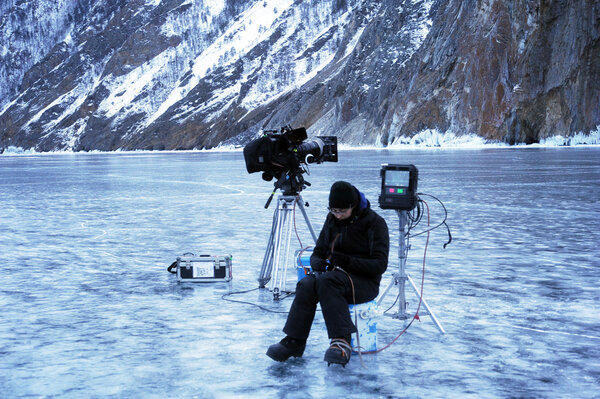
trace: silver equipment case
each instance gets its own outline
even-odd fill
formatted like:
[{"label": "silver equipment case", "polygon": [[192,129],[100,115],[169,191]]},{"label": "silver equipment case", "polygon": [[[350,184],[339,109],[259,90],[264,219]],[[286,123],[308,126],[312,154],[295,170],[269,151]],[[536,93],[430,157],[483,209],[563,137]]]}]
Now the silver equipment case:
[{"label": "silver equipment case", "polygon": [[176,259],[177,263],[177,278],[179,282],[227,282],[232,280],[232,255],[222,255],[218,256],[210,255],[196,255],[187,253]]}]

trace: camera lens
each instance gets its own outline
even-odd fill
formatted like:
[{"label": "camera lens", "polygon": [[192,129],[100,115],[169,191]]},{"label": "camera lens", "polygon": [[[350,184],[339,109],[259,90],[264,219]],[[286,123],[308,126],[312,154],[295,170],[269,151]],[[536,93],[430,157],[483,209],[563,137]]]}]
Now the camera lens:
[{"label": "camera lens", "polygon": [[317,162],[318,160],[323,154],[324,142],[318,137],[311,140],[307,141],[297,147],[297,155],[307,163]]}]

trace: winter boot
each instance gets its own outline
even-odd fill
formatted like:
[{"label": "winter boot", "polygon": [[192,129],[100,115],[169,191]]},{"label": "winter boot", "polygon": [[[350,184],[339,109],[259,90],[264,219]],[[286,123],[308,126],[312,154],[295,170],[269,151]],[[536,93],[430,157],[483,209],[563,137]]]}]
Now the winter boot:
[{"label": "winter boot", "polygon": [[324,359],[328,364],[328,366],[333,363],[342,365],[345,369],[345,365],[349,362],[351,355],[351,347],[348,340],[341,338],[332,339],[329,349],[325,353]]},{"label": "winter boot", "polygon": [[266,353],[269,357],[276,361],[282,362],[287,360],[292,356],[297,357],[301,357],[305,349],[306,344],[306,340],[300,340],[287,336],[278,343],[271,345],[268,349]]}]

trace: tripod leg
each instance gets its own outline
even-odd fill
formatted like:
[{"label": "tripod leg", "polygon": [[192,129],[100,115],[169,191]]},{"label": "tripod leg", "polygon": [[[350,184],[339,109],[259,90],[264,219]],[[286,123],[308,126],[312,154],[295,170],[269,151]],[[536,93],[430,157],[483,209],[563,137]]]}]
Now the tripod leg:
[{"label": "tripod leg", "polygon": [[306,223],[313,238],[315,245],[317,241],[317,236],[308,217],[307,213],[304,206],[304,202],[300,194],[297,198],[297,202],[300,209],[302,213]]},{"label": "tripod leg", "polygon": [[275,210],[272,223],[272,226],[269,238],[260,273],[258,280],[259,284],[259,288],[264,288],[271,278],[271,274],[273,265],[273,260],[275,240],[279,218],[279,206]]},{"label": "tripod leg", "polygon": [[396,285],[397,282],[396,277],[397,279],[395,272],[392,279],[381,295],[377,301],[377,306],[380,306],[384,298],[389,292],[394,285]]},{"label": "tripod leg", "polygon": [[434,323],[438,329],[442,334],[445,334],[445,331],[437,319],[424,298],[421,295],[414,282],[411,277],[407,274],[407,279],[411,285],[417,297],[418,298],[419,298],[429,314],[429,315]]},{"label": "tripod leg", "polygon": [[[288,220],[292,218],[286,218],[288,221],[287,226],[285,226],[286,230],[285,248],[283,253],[282,262],[282,266],[283,270],[281,282],[280,287],[280,292],[287,292],[286,288],[287,276],[288,267],[290,266],[289,259],[291,243],[293,227],[293,223]],[[287,208],[287,213],[291,212],[291,210]]]},{"label": "tripod leg", "polygon": [[294,225],[291,220],[295,204],[298,204],[315,243],[317,242],[317,237],[306,212],[302,198],[298,195],[292,196],[287,196],[283,195],[278,198],[278,205],[274,214],[271,231],[259,278],[259,288],[264,288],[266,284],[270,281],[270,289],[274,292],[275,299],[279,299],[279,294],[286,290],[287,274],[287,269],[294,263],[289,261]]},{"label": "tripod leg", "polygon": [[286,224],[288,214],[287,209],[285,203],[280,198],[279,203],[281,207],[278,220],[275,237],[274,252],[274,269],[272,283],[270,289],[274,291],[276,287],[278,293],[281,287],[280,278],[280,271],[281,248],[282,238]]}]

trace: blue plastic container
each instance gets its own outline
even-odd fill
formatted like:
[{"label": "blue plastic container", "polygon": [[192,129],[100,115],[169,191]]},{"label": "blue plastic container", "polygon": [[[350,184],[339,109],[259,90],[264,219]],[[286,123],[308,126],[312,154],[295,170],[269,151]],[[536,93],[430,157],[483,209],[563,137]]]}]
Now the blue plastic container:
[{"label": "blue plastic container", "polygon": [[297,268],[297,272],[298,280],[299,281],[307,275],[311,271],[310,262],[310,257],[312,253],[312,250],[298,250],[295,254]]},{"label": "blue plastic container", "polygon": [[[358,337],[360,341],[360,348],[361,352],[369,352],[377,350],[377,302],[374,300],[368,302],[354,305],[350,304],[349,307],[350,315],[353,322],[357,321],[357,325]],[[358,344],[357,333],[353,333],[351,339],[351,345],[354,352],[358,352]],[[357,312],[355,320],[355,311]]]},{"label": "blue plastic container", "polygon": [[297,266],[297,270],[298,280],[299,281],[307,275],[310,271],[311,270],[310,267],[307,267]]}]

